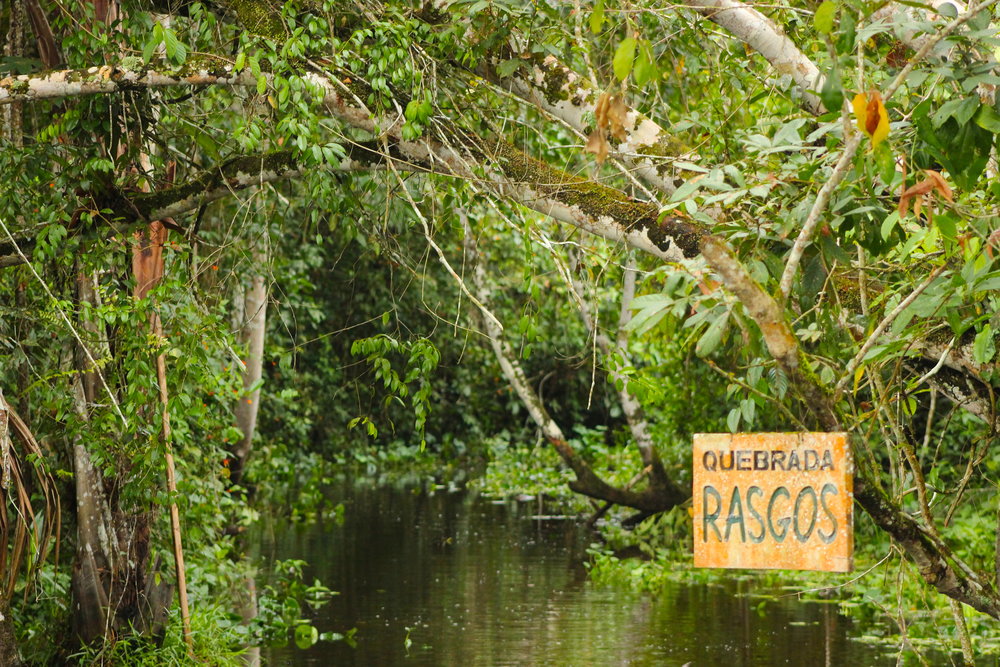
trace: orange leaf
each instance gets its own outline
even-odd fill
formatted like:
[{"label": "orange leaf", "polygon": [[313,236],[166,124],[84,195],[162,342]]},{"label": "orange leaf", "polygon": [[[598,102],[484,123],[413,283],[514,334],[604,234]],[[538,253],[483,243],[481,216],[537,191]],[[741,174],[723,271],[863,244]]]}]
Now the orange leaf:
[{"label": "orange leaf", "polygon": [[875,95],[869,94],[869,96],[866,108],[865,131],[869,136],[873,136],[878,129],[879,123],[882,117],[880,110],[880,98]]},{"label": "orange leaf", "polygon": [[926,179],[906,189],[901,195],[898,209],[900,216],[905,216],[908,210],[910,200],[915,200],[915,215],[919,215],[920,203],[921,197],[931,192],[935,188],[935,183],[930,179]]}]

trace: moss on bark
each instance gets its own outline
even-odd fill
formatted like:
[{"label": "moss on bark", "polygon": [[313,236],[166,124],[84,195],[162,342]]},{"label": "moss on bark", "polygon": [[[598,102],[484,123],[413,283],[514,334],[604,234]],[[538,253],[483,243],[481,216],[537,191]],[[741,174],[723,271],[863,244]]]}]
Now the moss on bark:
[{"label": "moss on bark", "polygon": [[262,0],[225,0],[222,4],[236,15],[238,21],[247,31],[270,39],[279,40],[285,36],[286,32],[285,27],[280,15],[280,8],[282,3],[274,1],[269,2]]},{"label": "moss on bark", "polygon": [[662,217],[657,205],[632,199],[620,191],[590,180],[574,176],[528,156],[501,139],[485,141],[484,158],[494,157],[505,176],[565,205],[578,208],[583,214],[594,219],[608,218],[621,228],[623,232],[645,232],[656,247],[666,252],[675,245],[680,248],[685,257],[693,257],[701,253],[701,243],[707,231],[676,216]]}]

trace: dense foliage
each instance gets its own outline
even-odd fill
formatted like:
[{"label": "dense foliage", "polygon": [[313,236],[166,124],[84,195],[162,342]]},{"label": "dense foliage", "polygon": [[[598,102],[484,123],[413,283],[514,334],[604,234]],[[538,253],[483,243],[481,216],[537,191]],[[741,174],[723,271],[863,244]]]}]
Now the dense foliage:
[{"label": "dense foliage", "polygon": [[[996,135],[1000,132],[994,3],[781,3],[758,10],[731,0],[708,0],[667,7],[654,3],[392,2],[241,0],[95,0],[79,3],[13,0],[2,7],[0,205],[0,471],[7,505],[0,515],[0,660],[116,659],[140,645],[225,662],[240,645],[313,637],[300,615],[326,591],[303,583],[296,563],[259,599],[229,610],[225,602],[250,576],[236,538],[263,506],[302,484],[318,499],[326,465],[379,464],[411,456],[435,456],[441,464],[493,457],[493,478],[550,492],[554,480],[595,501],[630,508],[649,555],[683,560],[691,433],[712,430],[843,430],[853,439],[861,553],[884,568],[905,563],[934,596],[914,593],[894,611],[904,632],[910,605],[941,606],[968,661],[976,634],[991,631],[1000,614],[996,544],[996,430],[998,241]],[[188,557],[187,582],[178,578],[175,530],[182,530]],[[556,477],[520,477],[534,459],[549,461]],[[190,594],[193,617],[172,604],[177,586]],[[45,642],[51,627],[69,628],[59,646]]]}]

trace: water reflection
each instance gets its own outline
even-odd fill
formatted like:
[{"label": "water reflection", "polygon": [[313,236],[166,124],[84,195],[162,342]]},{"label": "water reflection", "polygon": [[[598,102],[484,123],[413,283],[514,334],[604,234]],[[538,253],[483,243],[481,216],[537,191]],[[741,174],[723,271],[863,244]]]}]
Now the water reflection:
[{"label": "water reflection", "polygon": [[740,594],[747,591],[709,586],[672,586],[657,596],[597,588],[589,584],[582,564],[589,536],[575,521],[530,519],[539,509],[532,503],[495,503],[468,493],[432,493],[359,484],[340,493],[347,507],[345,523],[296,526],[278,522],[263,529],[258,545],[262,561],[299,557],[310,562],[309,581],[314,575],[339,594],[313,620],[321,632],[343,632],[357,626],[356,649],[342,643],[320,644],[306,651],[293,648],[264,650],[265,664],[296,665],[686,665],[895,665],[895,656],[849,639],[850,623],[831,606],[788,599],[764,601]]}]

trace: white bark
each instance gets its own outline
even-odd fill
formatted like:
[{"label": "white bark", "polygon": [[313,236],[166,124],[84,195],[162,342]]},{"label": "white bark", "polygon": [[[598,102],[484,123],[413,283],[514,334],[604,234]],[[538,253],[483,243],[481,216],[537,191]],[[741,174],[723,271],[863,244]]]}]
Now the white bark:
[{"label": "white bark", "polygon": [[[581,133],[585,132],[590,124],[586,118],[592,115],[602,91],[596,90],[587,79],[564,65],[553,56],[547,56],[540,64],[526,59],[530,65],[528,74],[519,73],[503,81],[515,95],[531,103]],[[674,176],[680,176],[672,166],[673,160],[680,159],[697,162],[699,156],[678,150],[680,142],[673,140],[670,134],[655,122],[632,108],[628,113],[625,122],[626,139],[620,142],[612,136],[608,138],[613,148],[612,157],[618,159],[656,190],[668,195],[675,191]],[[550,84],[553,79],[560,81],[561,85],[554,89]]]},{"label": "white bark", "polygon": [[803,107],[814,114],[822,113],[825,109],[818,95],[823,85],[823,77],[814,63],[770,20],[751,6],[734,0],[691,0],[687,5],[723,28],[758,52],[768,61],[778,74],[791,76],[801,94]]},{"label": "white bark", "polygon": [[[335,79],[319,74],[305,76],[322,94],[322,105],[341,121],[377,136],[392,138],[402,159],[426,166],[432,171],[465,179],[485,179],[484,184],[495,194],[614,242],[621,242],[667,261],[678,261],[695,253],[700,230],[692,225],[668,219],[657,225],[655,211],[635,211],[645,219],[625,220],[589,207],[580,202],[604,200],[604,193],[621,203],[645,207],[614,190],[557,172],[544,174],[540,179],[531,170],[545,166],[522,155],[503,155],[504,145],[479,141],[482,145],[446,144],[428,137],[406,142],[401,138],[402,120],[381,124],[358,99]],[[37,75],[26,75],[0,80],[0,105],[21,99],[28,100],[118,92],[124,89],[221,85],[226,86],[256,86],[256,79],[245,73],[234,73],[229,66],[215,72],[204,70],[182,76],[149,71],[142,73],[106,66],[87,70],[70,70]],[[602,189],[597,197],[573,198],[577,186]],[[513,178],[508,170],[514,161],[520,161],[523,173]],[[660,242],[649,235],[653,224],[659,226]],[[156,217],[170,217],[175,208],[156,211]],[[482,155],[487,151],[500,152],[496,155]],[[559,176],[553,183],[553,173]]]},{"label": "white bark", "polygon": [[235,447],[233,453],[239,459],[241,472],[251,450],[255,431],[260,400],[259,384],[262,377],[263,358],[266,326],[267,292],[266,277],[260,273],[266,265],[265,253],[256,250],[253,254],[254,270],[249,287],[245,292],[243,308],[245,322],[240,334],[241,342],[247,345],[248,350],[242,374],[244,393],[240,398],[235,413],[237,426],[244,435]]},{"label": "white bark", "polygon": [[798,343],[785,318],[784,311],[771,296],[758,285],[728,247],[719,239],[712,237],[705,242],[703,253],[709,264],[719,277],[724,287],[739,300],[760,329],[764,341],[770,353],[786,371],[794,371],[798,369]]},{"label": "white bark", "polygon": [[38,75],[32,74],[9,77],[0,80],[0,105],[12,103],[19,100],[27,101],[115,93],[137,88],[171,88],[181,86],[201,87],[210,85],[255,86],[257,81],[248,71],[234,72],[230,66],[212,70],[205,69],[181,74],[168,74],[155,71],[136,71],[110,65],[80,70],[59,70]]}]

